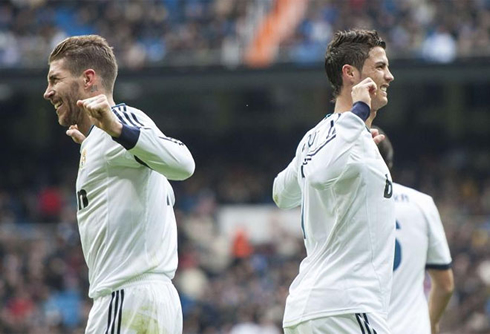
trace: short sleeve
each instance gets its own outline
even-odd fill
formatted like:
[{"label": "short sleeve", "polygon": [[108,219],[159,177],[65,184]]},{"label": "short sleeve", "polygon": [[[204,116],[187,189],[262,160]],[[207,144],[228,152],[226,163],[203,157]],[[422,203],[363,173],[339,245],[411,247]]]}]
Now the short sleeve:
[{"label": "short sleeve", "polygon": [[452,261],[449,248],[441,219],[436,206],[432,198],[428,197],[424,206],[424,213],[428,221],[429,245],[427,253],[426,269],[450,269]]}]

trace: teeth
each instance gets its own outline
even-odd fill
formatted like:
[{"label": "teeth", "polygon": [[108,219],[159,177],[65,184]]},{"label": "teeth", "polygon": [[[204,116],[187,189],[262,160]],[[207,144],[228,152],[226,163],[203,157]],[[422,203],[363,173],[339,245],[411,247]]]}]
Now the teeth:
[{"label": "teeth", "polygon": [[54,106],[56,110],[57,109],[62,105],[62,102],[58,102],[60,103],[56,103]]},{"label": "teeth", "polygon": [[384,86],[380,88],[382,91],[386,92],[387,91],[387,87],[385,86]]}]

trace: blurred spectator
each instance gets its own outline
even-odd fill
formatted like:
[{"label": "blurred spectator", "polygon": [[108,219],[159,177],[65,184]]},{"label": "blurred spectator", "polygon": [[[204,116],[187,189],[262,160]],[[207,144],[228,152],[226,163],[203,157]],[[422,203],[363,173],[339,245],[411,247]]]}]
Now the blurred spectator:
[{"label": "blurred spectator", "polygon": [[456,57],[457,50],[456,49],[456,43],[454,39],[447,31],[443,26],[439,26],[433,33],[429,34],[423,44],[422,49],[422,54],[425,59],[429,61],[437,62],[442,63],[448,63],[453,61]]},{"label": "blurred spectator", "polygon": [[[187,189],[176,188],[177,203],[193,203],[184,205],[185,211],[177,210],[179,229],[179,269],[175,280],[181,296],[184,314],[184,333],[252,333],[271,334],[280,333],[283,309],[288,287],[295,276],[304,251],[301,236],[293,236],[282,228],[279,216],[270,218],[275,237],[265,244],[253,244],[248,240],[236,255],[232,240],[227,240],[216,221],[217,211],[233,188],[245,188],[255,173],[259,179],[272,180],[273,175],[247,171],[249,167],[241,166],[241,174],[251,177],[225,179],[224,183],[204,187],[202,179],[196,178],[197,185],[186,185]],[[4,210],[12,202],[21,202],[4,190],[0,196],[0,298],[0,333],[77,333],[83,330],[91,301],[87,297],[87,272],[80,249],[72,199],[73,194],[60,192],[62,207],[59,222],[52,224],[17,224],[19,210]],[[484,171],[490,168],[488,159],[477,159],[480,153],[455,149],[439,156],[422,155],[417,164],[403,165],[403,169],[395,170],[394,174],[400,181],[432,194],[440,210],[454,262],[455,292],[441,325],[441,333],[459,334],[486,333],[490,331],[490,293],[490,209],[487,196],[490,192],[490,177]],[[267,194],[258,194],[253,202],[260,203],[259,198],[266,198]],[[237,245],[245,241],[244,236],[237,235]],[[216,201],[216,193],[221,191],[223,201]],[[220,168],[206,168],[208,178],[212,179],[210,171]],[[268,193],[269,189],[263,186],[262,191]],[[234,261],[239,254],[242,259]]]},{"label": "blurred spectator", "polygon": [[[208,164],[200,164],[196,174],[189,182],[175,187],[177,202],[176,214],[179,227],[179,270],[175,279],[181,295],[184,314],[184,333],[251,333],[274,334],[281,331],[282,314],[290,283],[295,276],[304,251],[303,240],[282,229],[280,216],[272,216],[275,237],[267,244],[255,244],[242,240],[239,254],[234,252],[233,243],[220,231],[216,213],[223,204],[269,204],[272,179],[277,171],[274,165],[280,153],[273,146],[247,138],[255,149],[248,165],[214,157]],[[261,0],[192,0],[84,1],[11,0],[0,2],[0,67],[46,67],[47,53],[62,39],[71,34],[98,33],[107,37],[116,48],[122,67],[137,69],[143,66],[222,65],[233,67],[241,65],[241,57],[267,5]],[[41,178],[41,186],[19,181],[13,188],[0,188],[0,333],[16,334],[83,333],[91,302],[87,297],[87,271],[81,250],[75,217],[76,203],[71,179],[60,182]],[[306,15],[294,34],[282,42],[278,62],[293,62],[304,64],[323,60],[324,49],[333,31],[354,26],[377,28],[388,42],[390,57],[425,59],[447,63],[458,57],[490,57],[490,2],[481,0],[455,1],[411,0],[311,0]],[[488,150],[465,147],[425,155],[393,172],[399,181],[432,195],[440,211],[454,262],[455,292],[441,326],[444,334],[490,333],[490,183]],[[224,149],[218,156],[227,157],[228,152]]]},{"label": "blurred spectator", "polygon": [[[0,2],[0,67],[42,67],[52,47],[67,36],[94,33],[105,36],[114,48],[122,67],[136,69],[146,66],[196,66],[223,65],[232,68],[243,64],[242,58],[262,21],[273,6],[271,1],[259,0],[153,0],[119,1],[18,0]],[[488,1],[381,0],[377,1],[310,0],[306,14],[293,35],[281,41],[277,62],[304,64],[323,61],[325,48],[335,30],[351,28],[371,28],[379,30],[388,43],[391,58],[412,58],[440,62],[451,62],[457,57],[484,57],[490,55],[490,6]]]}]

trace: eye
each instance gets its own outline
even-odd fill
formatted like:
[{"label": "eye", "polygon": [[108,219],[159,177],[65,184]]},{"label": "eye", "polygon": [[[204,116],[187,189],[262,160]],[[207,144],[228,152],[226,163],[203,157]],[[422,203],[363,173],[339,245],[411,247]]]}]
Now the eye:
[{"label": "eye", "polygon": [[49,83],[52,84],[54,84],[58,82],[59,81],[58,77],[50,77],[49,79]]}]

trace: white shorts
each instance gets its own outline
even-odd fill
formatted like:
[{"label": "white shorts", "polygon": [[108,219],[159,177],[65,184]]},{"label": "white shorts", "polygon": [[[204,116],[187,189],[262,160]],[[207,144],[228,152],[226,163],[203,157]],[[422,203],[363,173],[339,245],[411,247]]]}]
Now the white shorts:
[{"label": "white shorts", "polygon": [[135,334],[139,333],[174,334],[181,334],[183,326],[182,312],[180,300],[177,291],[172,283],[160,282],[141,282],[141,283],[112,292],[112,294],[95,299],[93,306],[89,314],[88,321],[85,334]]},{"label": "white shorts", "polygon": [[391,332],[388,327],[387,320],[383,317],[375,313],[356,313],[319,318],[303,322],[293,327],[284,327],[284,334],[390,334]]}]

